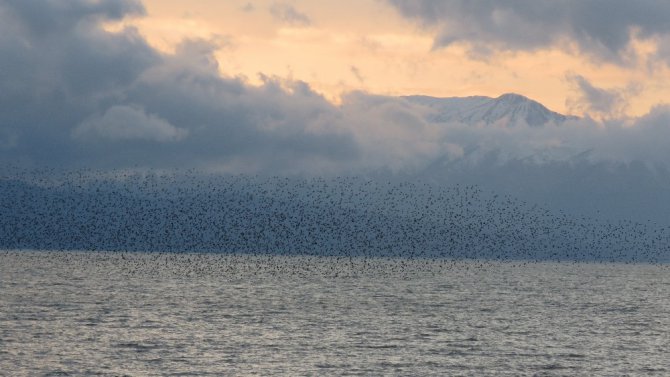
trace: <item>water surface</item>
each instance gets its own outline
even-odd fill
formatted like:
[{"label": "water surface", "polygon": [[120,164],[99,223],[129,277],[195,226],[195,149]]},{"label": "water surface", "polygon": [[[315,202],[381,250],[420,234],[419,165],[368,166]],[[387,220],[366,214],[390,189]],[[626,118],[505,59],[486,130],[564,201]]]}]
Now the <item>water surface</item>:
[{"label": "water surface", "polygon": [[428,260],[151,253],[57,252],[4,252],[0,252],[0,375],[128,375],[132,376],[173,375],[556,375],[669,375],[668,354],[670,347],[670,275],[667,266],[611,264],[449,262]]}]

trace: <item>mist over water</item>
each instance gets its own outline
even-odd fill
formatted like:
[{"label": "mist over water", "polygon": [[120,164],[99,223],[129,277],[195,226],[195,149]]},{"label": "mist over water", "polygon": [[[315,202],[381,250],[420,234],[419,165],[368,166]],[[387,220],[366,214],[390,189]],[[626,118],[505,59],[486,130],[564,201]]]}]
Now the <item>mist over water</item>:
[{"label": "mist over water", "polygon": [[670,310],[668,270],[666,265],[567,263],[513,263],[404,259],[227,255],[213,254],[3,251],[0,256],[0,369],[14,376],[29,375],[308,375],[668,375],[667,346],[670,341]]}]

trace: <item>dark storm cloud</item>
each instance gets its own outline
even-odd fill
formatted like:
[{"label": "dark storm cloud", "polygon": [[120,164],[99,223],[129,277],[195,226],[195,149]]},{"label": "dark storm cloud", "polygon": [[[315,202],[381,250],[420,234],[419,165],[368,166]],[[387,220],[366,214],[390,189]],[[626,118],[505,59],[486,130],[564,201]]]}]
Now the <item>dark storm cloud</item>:
[{"label": "dark storm cloud", "polygon": [[50,33],[61,33],[86,24],[96,23],[102,20],[106,21],[119,20],[131,15],[145,15],[145,10],[142,4],[136,0],[99,0],[95,1],[85,0],[52,1],[34,0],[3,0],[3,11],[15,16],[14,20],[19,21],[27,32],[42,35]]},{"label": "dark storm cloud", "polygon": [[120,19],[125,15],[135,15],[144,13],[141,5],[133,1],[70,1],[66,2],[50,1],[5,1],[0,4],[0,43],[3,84],[9,84],[11,89],[33,94],[45,94],[60,91],[73,95],[97,93],[130,83],[142,71],[158,61],[158,56],[133,29],[126,29],[118,33],[108,33],[99,28],[100,22]]},{"label": "dark storm cloud", "polygon": [[133,29],[126,29],[118,33],[107,33],[99,27],[100,22],[120,19],[125,15],[138,15],[144,13],[141,5],[134,1],[2,1],[0,5],[0,88],[0,135],[13,146],[6,153],[33,159],[57,160],[75,151],[69,136],[69,129],[107,103],[118,101],[126,90],[145,69],[160,62],[161,58]]},{"label": "dark storm cloud", "polygon": [[0,157],[6,161],[27,161],[37,164],[51,164],[119,167],[136,165],[157,166],[233,166],[240,170],[271,170],[314,169],[355,158],[358,149],[350,133],[339,129],[337,109],[303,83],[267,77],[261,86],[250,86],[240,79],[221,77],[214,57],[215,43],[207,41],[184,41],[173,54],[166,55],[154,50],[132,27],[113,33],[104,30],[100,23],[145,14],[142,5],[135,1],[0,1],[0,99]]},{"label": "dark storm cloud", "polygon": [[479,53],[493,50],[524,51],[544,48],[558,44],[568,48],[568,44],[575,43],[581,52],[596,58],[623,63],[629,60],[628,51],[635,32],[642,38],[665,36],[670,33],[670,2],[663,0],[642,0],[638,1],[620,0],[511,0],[507,1],[485,0],[388,0],[403,16],[417,21],[425,26],[436,30],[435,47],[445,47],[454,43],[463,42],[470,44],[474,51]]}]

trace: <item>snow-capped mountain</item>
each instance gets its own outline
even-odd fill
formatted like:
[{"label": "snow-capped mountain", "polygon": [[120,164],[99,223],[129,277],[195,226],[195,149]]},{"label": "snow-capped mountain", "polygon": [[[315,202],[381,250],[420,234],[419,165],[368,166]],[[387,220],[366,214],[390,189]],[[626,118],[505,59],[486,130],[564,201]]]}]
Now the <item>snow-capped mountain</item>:
[{"label": "snow-capped mountain", "polygon": [[526,124],[532,126],[540,126],[550,123],[559,124],[571,119],[578,119],[575,117],[563,115],[548,109],[542,104],[521,95],[509,93],[496,98],[481,96],[440,98],[425,96],[407,96],[402,98],[412,103],[428,107],[434,111],[428,119],[435,122],[460,122],[468,124],[498,124],[511,125]]}]

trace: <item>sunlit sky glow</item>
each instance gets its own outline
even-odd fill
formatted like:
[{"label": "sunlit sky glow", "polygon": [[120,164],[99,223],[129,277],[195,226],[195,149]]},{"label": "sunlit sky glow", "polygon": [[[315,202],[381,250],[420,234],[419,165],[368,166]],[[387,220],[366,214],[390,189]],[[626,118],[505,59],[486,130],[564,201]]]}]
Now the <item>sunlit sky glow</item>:
[{"label": "sunlit sky glow", "polygon": [[388,2],[379,0],[350,0],[328,1],[295,0],[288,2],[265,0],[200,0],[196,2],[177,0],[144,0],[147,16],[125,20],[123,24],[136,26],[152,45],[164,51],[171,51],[184,39],[205,39],[217,45],[216,55],[221,74],[227,76],[242,76],[251,83],[259,83],[259,74],[305,81],[333,102],[337,102],[342,93],[353,90],[392,95],[423,94],[437,96],[499,95],[508,92],[516,92],[538,100],[556,111],[581,115],[586,110],[578,105],[580,92],[572,77],[580,75],[596,87],[618,92],[625,98],[620,111],[628,115],[640,115],[648,112],[653,105],[664,102],[670,93],[670,72],[665,64],[655,57],[658,43],[654,38],[634,38],[628,49],[633,61],[622,63],[595,58],[579,50],[570,40],[527,51],[494,51],[485,55],[476,54],[466,40],[444,47],[434,47],[438,26],[424,25],[404,16]]}]

